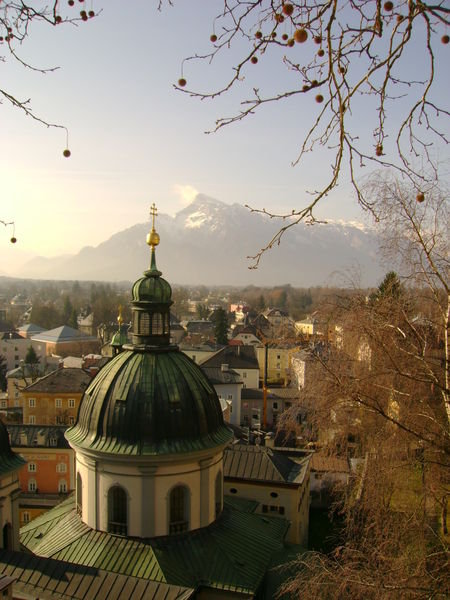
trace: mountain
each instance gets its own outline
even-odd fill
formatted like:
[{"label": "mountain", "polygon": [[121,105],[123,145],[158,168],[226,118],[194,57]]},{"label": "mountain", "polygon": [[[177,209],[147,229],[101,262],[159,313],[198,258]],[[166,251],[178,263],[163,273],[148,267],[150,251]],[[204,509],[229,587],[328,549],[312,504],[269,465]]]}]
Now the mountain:
[{"label": "mountain", "polygon": [[[300,224],[287,231],[280,244],[264,255],[258,269],[249,269],[253,262],[246,257],[255,254],[265,246],[283,223],[250,211],[239,204],[229,205],[200,194],[191,204],[172,217],[162,214],[157,218],[157,229],[161,237],[161,244],[157,252],[157,265],[171,283],[184,284],[274,285],[290,283],[295,286],[338,285],[333,274],[357,269],[361,272],[361,285],[371,285],[379,281],[383,273],[377,260],[377,239],[374,232],[356,224],[333,223],[309,225]],[[33,258],[15,276],[45,279],[118,281],[138,279],[149,263],[149,249],[145,242],[150,224],[146,222],[121,231],[96,247],[85,247],[76,255],[51,258]]]}]

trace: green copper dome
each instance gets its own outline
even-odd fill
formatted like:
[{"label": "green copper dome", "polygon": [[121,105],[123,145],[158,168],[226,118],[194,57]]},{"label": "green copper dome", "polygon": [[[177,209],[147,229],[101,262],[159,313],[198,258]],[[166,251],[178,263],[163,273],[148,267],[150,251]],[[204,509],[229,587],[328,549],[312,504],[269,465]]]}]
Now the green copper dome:
[{"label": "green copper dome", "polygon": [[151,266],[132,288],[132,343],[123,345],[122,351],[103,367],[86,391],[81,402],[77,422],[65,435],[74,446],[108,453],[138,455],[156,455],[196,451],[226,444],[233,435],[224,424],[220,404],[215,390],[201,369],[175,346],[170,343],[170,324],[171,288],[156,267],[155,248],[159,243],[159,236],[153,227],[157,207],[152,206],[153,226],[147,240],[151,248]]},{"label": "green copper dome", "polygon": [[220,405],[215,390],[201,370],[194,362],[175,347],[169,347],[166,351],[158,350],[143,352],[125,350],[108,363],[93,380],[83,396],[76,425],[66,432],[67,439],[76,446],[108,453],[138,455],[154,455],[196,451],[227,443],[233,435],[224,424]]},{"label": "green copper dome", "polygon": [[144,276],[134,283],[132,290],[132,302],[168,303],[172,304],[171,298],[172,292],[171,287],[167,281],[161,277],[159,272],[159,276],[155,275],[150,269]]}]

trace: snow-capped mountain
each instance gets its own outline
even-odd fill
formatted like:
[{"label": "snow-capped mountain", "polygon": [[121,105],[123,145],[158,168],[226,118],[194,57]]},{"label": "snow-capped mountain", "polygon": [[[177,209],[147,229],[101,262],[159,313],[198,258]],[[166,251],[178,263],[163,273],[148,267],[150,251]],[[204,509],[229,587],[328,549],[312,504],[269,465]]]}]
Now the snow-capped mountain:
[{"label": "snow-capped mountain", "polygon": [[[157,220],[157,229],[162,239],[157,252],[157,265],[170,282],[181,284],[273,285],[290,283],[297,286],[337,284],[333,276],[337,271],[342,273],[357,269],[361,274],[361,284],[366,285],[377,283],[382,274],[377,255],[377,241],[374,233],[358,224],[336,223],[308,225],[300,224],[290,229],[283,237],[282,242],[264,255],[258,269],[249,269],[254,262],[246,257],[254,255],[268,243],[283,223],[255,213],[238,204],[229,205],[199,194],[193,202],[174,216],[160,215]],[[101,280],[106,281],[133,280],[140,276],[149,264],[149,250],[145,241],[150,224],[146,222],[119,232],[96,247],[85,247],[78,254],[68,257],[36,258],[27,263],[16,276],[53,279]]]}]

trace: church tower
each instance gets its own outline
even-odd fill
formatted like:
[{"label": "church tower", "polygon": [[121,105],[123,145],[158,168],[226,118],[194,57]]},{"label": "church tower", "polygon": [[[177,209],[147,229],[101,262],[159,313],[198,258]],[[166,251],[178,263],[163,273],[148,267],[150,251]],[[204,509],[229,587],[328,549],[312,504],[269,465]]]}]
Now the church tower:
[{"label": "church tower", "polygon": [[65,435],[76,453],[76,498],[78,510],[84,523],[94,529],[120,535],[145,538],[170,535],[207,527],[221,514],[223,503],[223,452],[233,435],[224,424],[219,401],[212,385],[197,365],[170,342],[170,325],[171,287],[156,267],[156,251],[160,238],[155,228],[156,208],[152,205],[152,228],[146,240],[151,250],[149,268],[132,287],[132,343],[123,345],[122,349],[98,374],[84,394],[76,423]]}]

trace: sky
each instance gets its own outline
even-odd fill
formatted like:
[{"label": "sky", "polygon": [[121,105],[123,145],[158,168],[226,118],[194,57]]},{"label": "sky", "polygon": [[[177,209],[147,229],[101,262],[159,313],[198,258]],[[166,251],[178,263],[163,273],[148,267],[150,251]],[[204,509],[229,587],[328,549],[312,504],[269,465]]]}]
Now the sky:
[{"label": "sky", "polygon": [[[158,12],[156,0],[89,1],[84,4],[101,14],[85,23],[50,27],[34,23],[18,54],[27,62],[38,67],[60,67],[43,75],[9,60],[1,64],[1,87],[21,99],[31,99],[32,110],[47,121],[64,125],[69,131],[70,159],[63,158],[66,141],[65,130],[45,127],[4,102],[0,106],[0,220],[15,222],[16,245],[9,244],[12,228],[0,229],[0,245],[4,259],[0,273],[14,274],[14,268],[31,255],[52,256],[76,252],[86,245],[96,246],[120,230],[148,220],[149,206],[155,202],[160,212],[175,214],[201,193],[222,201],[282,212],[301,206],[307,189],[318,189],[330,164],[325,152],[310,153],[302,167],[293,167],[305,129],[319,109],[311,99],[294,100],[267,106],[256,116],[213,134],[205,134],[219,117],[233,114],[251,87],[281,83],[287,75],[277,61],[269,59],[246,71],[246,78],[239,89],[214,101],[201,101],[173,89],[181,73],[183,58],[209,51],[213,20],[224,3],[218,0],[180,0]],[[207,90],[223,82],[233,63],[233,49],[209,65],[204,61],[185,61],[183,74],[196,89]],[[362,220],[362,215],[346,179],[322,205],[317,216],[331,219]],[[371,140],[363,108],[353,116],[361,134]],[[411,57],[409,66],[413,73],[425,58],[419,54]],[[450,93],[449,77],[442,76],[442,94]],[[73,10],[63,6],[64,15],[83,6],[77,3]],[[439,159],[449,158],[443,146]],[[391,110],[401,112],[401,100]]]}]

